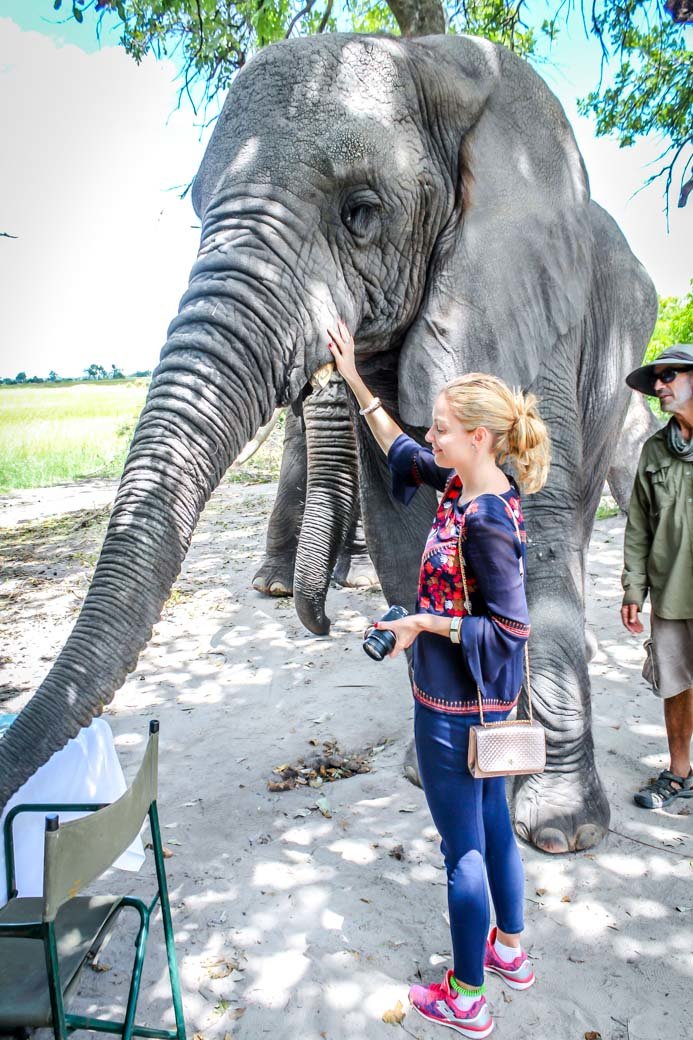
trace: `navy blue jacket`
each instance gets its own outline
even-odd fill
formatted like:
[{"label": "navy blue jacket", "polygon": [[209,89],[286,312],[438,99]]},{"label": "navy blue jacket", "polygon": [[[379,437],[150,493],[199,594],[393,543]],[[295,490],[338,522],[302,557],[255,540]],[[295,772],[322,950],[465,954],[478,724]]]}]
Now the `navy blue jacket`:
[{"label": "navy blue jacket", "polygon": [[[414,696],[422,703],[435,710],[460,714],[478,714],[477,684],[481,690],[485,712],[506,712],[516,703],[522,685],[524,648],[530,629],[524,582],[526,539],[519,494],[516,485],[501,496],[485,493],[463,506],[461,481],[455,472],[436,466],[432,452],[403,433],[393,442],[388,454],[393,496],[407,505],[421,484],[430,485],[443,493],[423,554],[417,599],[417,611],[446,616],[463,616],[460,645],[454,644],[446,637],[424,632],[414,641],[412,653]],[[465,610],[458,551],[459,530],[472,609],[471,616]]]}]

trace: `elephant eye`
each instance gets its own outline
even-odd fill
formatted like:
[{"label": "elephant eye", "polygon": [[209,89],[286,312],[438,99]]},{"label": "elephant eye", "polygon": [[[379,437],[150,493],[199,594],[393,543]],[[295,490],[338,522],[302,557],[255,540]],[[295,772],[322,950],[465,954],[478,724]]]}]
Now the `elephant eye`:
[{"label": "elephant eye", "polygon": [[362,239],[369,238],[376,229],[378,224],[378,217],[381,205],[378,197],[372,191],[354,196],[346,202],[342,210],[342,220],[345,226],[355,238]]}]

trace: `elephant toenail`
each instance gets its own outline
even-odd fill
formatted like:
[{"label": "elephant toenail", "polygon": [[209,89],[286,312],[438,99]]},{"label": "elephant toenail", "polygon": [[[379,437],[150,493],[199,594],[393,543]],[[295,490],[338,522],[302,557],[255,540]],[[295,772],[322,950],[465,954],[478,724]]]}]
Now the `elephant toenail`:
[{"label": "elephant toenail", "polygon": [[519,838],[529,843],[530,841],[530,833],[529,829],[523,822],[516,820],[515,825],[515,831]]},{"label": "elephant toenail", "polygon": [[575,837],[575,850],[585,850],[594,847],[601,841],[604,836],[605,832],[604,828],[593,824],[585,824],[578,828]]},{"label": "elephant toenail", "polygon": [[570,851],[569,843],[564,833],[556,828],[546,827],[537,833],[534,839],[534,844],[547,853],[556,854],[562,854]]}]

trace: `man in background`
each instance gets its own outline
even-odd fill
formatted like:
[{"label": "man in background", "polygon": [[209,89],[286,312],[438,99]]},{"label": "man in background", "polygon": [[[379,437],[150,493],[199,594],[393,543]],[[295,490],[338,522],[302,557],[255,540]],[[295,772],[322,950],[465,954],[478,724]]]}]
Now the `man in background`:
[{"label": "man in background", "polygon": [[693,344],[678,344],[665,350],[656,360],[635,370],[625,380],[632,389],[658,398],[662,411],[671,416],[667,425],[647,440],[643,447],[629,505],[624,550],[622,622],[633,635],[644,631],[639,615],[648,592],[651,600],[651,638],[645,642],[647,657],[642,675],[651,683],[655,694],[662,698],[670,758],[669,767],[634,795],[635,803],[649,810],[664,807],[678,798],[693,798],[693,772],[689,755],[693,729]]}]

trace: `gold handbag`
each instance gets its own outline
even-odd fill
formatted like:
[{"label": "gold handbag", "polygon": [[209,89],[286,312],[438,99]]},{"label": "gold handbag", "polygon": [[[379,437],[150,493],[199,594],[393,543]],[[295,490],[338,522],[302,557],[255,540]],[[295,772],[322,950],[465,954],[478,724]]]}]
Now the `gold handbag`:
[{"label": "gold handbag", "polygon": [[[482,694],[477,683],[477,692],[481,725],[470,726],[468,750],[468,768],[474,778],[542,773],[546,764],[546,739],[544,727],[533,719],[528,647],[525,642],[525,679],[528,697],[529,719],[488,723],[484,722]],[[460,531],[458,549],[464,593],[465,610],[471,616],[471,604],[468,593]],[[519,539],[519,526],[513,514],[516,532]]]}]

